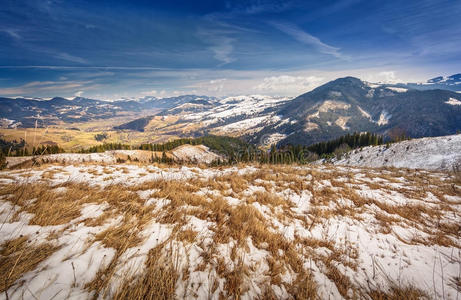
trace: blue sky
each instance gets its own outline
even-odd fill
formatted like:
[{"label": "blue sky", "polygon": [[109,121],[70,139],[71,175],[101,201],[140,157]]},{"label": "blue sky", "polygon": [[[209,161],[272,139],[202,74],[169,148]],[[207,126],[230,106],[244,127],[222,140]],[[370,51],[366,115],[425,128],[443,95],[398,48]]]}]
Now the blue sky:
[{"label": "blue sky", "polygon": [[152,1],[75,1],[53,0],[3,0],[0,9],[0,96],[72,97],[76,95],[105,99],[147,96],[168,96],[180,94],[203,94],[220,96],[240,94],[265,94],[294,96],[337,77],[350,75],[371,81],[421,81],[440,75],[448,75],[461,72],[461,1],[453,0],[388,1],[362,0],[314,1]]}]

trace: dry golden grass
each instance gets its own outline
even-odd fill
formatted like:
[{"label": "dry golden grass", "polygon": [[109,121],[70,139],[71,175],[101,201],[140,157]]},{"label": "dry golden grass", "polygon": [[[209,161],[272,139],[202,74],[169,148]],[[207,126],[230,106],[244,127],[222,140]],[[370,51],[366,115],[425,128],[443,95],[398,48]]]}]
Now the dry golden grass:
[{"label": "dry golden grass", "polygon": [[234,193],[239,194],[248,188],[248,186],[247,182],[243,176],[240,176],[235,173],[232,174],[231,174],[215,177],[214,180],[218,182],[224,183],[229,186],[229,187]]},{"label": "dry golden grass", "polygon": [[245,276],[248,276],[249,270],[245,265],[240,257],[239,257],[233,266],[232,270],[226,270],[220,274],[223,278],[227,278],[224,287],[228,296],[232,296],[235,299],[239,299],[242,294],[247,291],[242,289],[242,284]]},{"label": "dry golden grass", "polygon": [[166,253],[162,253],[165,243],[163,243],[149,251],[148,257],[142,274],[124,282],[119,288],[116,293],[112,298],[115,299],[133,299],[138,300],[153,299],[175,299],[175,285],[179,274],[175,266],[174,254],[171,250]]},{"label": "dry golden grass", "polygon": [[368,297],[373,300],[399,300],[403,299],[410,300],[415,300],[430,299],[428,295],[423,291],[412,286],[407,286],[401,287],[396,285],[392,285],[388,291],[382,290],[374,290],[368,293]]},{"label": "dry golden grass", "polygon": [[178,240],[181,241],[189,243],[193,243],[195,241],[197,234],[197,232],[193,230],[189,229],[185,229],[187,230],[182,230],[178,232],[177,237]]},{"label": "dry golden grass", "polygon": [[48,170],[44,172],[43,171],[42,178],[43,179],[54,179],[54,175],[61,172],[59,171],[61,170],[51,169],[53,170]]},{"label": "dry golden grass", "polygon": [[[23,211],[34,214],[29,224],[39,225],[43,226],[65,224],[80,216],[81,207],[85,203],[91,202],[89,195],[89,188],[84,185],[74,184],[69,186],[64,192],[57,194],[46,184],[30,184],[18,185],[12,184],[4,186],[0,188],[0,194],[7,196],[9,201],[21,207],[17,214]],[[26,201],[31,199],[37,199],[31,204]]]},{"label": "dry golden grass", "polygon": [[121,252],[125,249],[133,247],[141,243],[142,239],[138,235],[138,231],[135,224],[129,221],[126,221],[119,225],[111,227],[99,233],[95,237],[95,241],[101,241],[104,246],[116,249],[117,251]]},{"label": "dry golden grass", "polygon": [[[288,290],[294,299],[304,299],[308,300],[319,299],[319,297],[317,293],[318,285],[314,280],[312,274],[304,272],[298,275],[294,283],[290,285]],[[277,299],[272,297],[271,297],[271,299]]]},{"label": "dry golden grass", "polygon": [[4,292],[20,278],[24,274],[29,271],[34,270],[40,263],[49,257],[60,248],[48,243],[45,243],[37,245],[33,243],[25,236],[20,236],[22,237],[7,241],[0,246],[0,292]]},{"label": "dry golden grass", "polygon": [[349,298],[348,294],[351,289],[355,292],[356,291],[349,278],[341,272],[338,269],[335,265],[331,263],[331,261],[326,264],[326,268],[325,275],[333,282],[334,282],[340,294],[345,298]]},{"label": "dry golden grass", "polygon": [[[238,299],[246,292],[247,280],[255,271],[254,266],[245,264],[242,257],[250,248],[250,242],[256,247],[267,251],[267,281],[259,284],[264,299],[276,299],[271,285],[283,286],[294,299],[317,299],[317,285],[305,262],[311,260],[336,286],[341,295],[346,298],[362,296],[373,299],[397,299],[403,295],[425,297],[424,293],[413,288],[393,289],[386,291],[375,290],[363,295],[360,287],[343,273],[344,268],[357,272],[359,258],[357,245],[326,239],[298,237],[288,238],[276,224],[288,226],[296,222],[308,230],[328,227],[330,219],[347,219],[356,224],[363,222],[365,213],[375,217],[378,230],[385,234],[394,234],[392,226],[400,226],[424,233],[424,239],[417,235],[409,240],[399,239],[408,244],[440,245],[454,248],[461,229],[458,223],[443,218],[448,213],[457,214],[456,204],[446,201],[445,194],[455,195],[450,181],[436,180],[428,184],[432,173],[413,173],[396,169],[382,170],[368,170],[369,178],[376,178],[376,183],[356,178],[353,172],[327,166],[323,169],[298,168],[291,166],[262,166],[256,171],[240,175],[236,173],[202,179],[199,172],[195,178],[178,180],[158,180],[142,183],[136,186],[110,185],[103,189],[72,183],[62,184],[66,189],[56,194],[47,184],[5,185],[0,187],[0,194],[19,207],[18,213],[25,212],[33,214],[30,224],[45,225],[66,224],[80,217],[83,205],[107,203],[107,209],[98,217],[81,220],[86,226],[100,226],[119,217],[120,222],[94,235],[90,242],[99,241],[103,246],[115,249],[115,255],[107,267],[100,269],[92,281],[84,287],[96,297],[122,299],[167,299],[174,295],[176,281],[180,275],[185,282],[191,276],[188,269],[179,269],[170,244],[164,243],[151,250],[141,274],[134,276],[128,274],[114,296],[109,290],[122,255],[127,249],[141,245],[144,241],[142,230],[151,222],[173,225],[173,232],[168,241],[182,241],[181,246],[196,245],[204,251],[199,254],[203,261],[195,267],[196,271],[214,270],[225,282],[220,297]],[[412,201],[404,205],[392,200],[392,194],[386,199],[363,196],[360,188],[391,191]],[[300,201],[309,201],[307,212],[295,212],[295,205],[285,195],[293,196],[311,193],[312,197]],[[214,223],[199,234],[187,225],[191,216]],[[149,197],[163,202],[161,210],[154,204],[147,206],[137,191],[153,190]],[[221,257],[217,246],[230,244],[230,264]],[[430,206],[424,203],[429,191],[437,197]],[[290,284],[281,279],[287,271],[295,276]],[[212,245],[202,242],[202,234],[208,235],[213,241]],[[226,196],[238,198],[237,204],[226,201]],[[110,174],[112,170],[105,166],[101,173]],[[128,172],[126,167],[119,167],[117,171]],[[327,254],[318,252],[319,248],[325,248]],[[258,207],[268,208],[263,214]],[[257,186],[257,192],[248,192]],[[213,283],[212,292],[218,288]],[[36,202],[29,203],[34,197]]]},{"label": "dry golden grass", "polygon": [[290,203],[290,202],[273,193],[272,193],[265,191],[264,192],[260,191],[256,191],[248,198],[247,202],[250,204],[254,202],[256,202],[262,205],[273,206],[277,206],[288,207]]}]

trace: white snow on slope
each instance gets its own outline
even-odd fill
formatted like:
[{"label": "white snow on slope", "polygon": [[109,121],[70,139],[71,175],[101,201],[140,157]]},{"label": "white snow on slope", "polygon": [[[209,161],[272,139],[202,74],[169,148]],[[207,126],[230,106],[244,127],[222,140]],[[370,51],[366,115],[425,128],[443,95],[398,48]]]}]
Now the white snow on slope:
[{"label": "white snow on slope", "polygon": [[346,126],[347,123],[350,118],[351,117],[339,117],[335,122],[336,125],[340,127],[344,130],[348,130],[350,128]]},{"label": "white snow on slope", "polygon": [[408,91],[408,89],[399,87],[385,87],[388,89],[398,93],[404,93]]},{"label": "white snow on slope", "polygon": [[376,123],[380,126],[388,124],[389,121],[391,117],[391,115],[390,115],[385,111],[383,111],[380,115],[379,119]]},{"label": "white snow on slope", "polygon": [[222,159],[222,157],[210,151],[209,148],[203,145],[186,145],[188,144],[177,147],[170,152],[176,159],[184,161],[194,161],[206,163],[208,164],[219,159]]},{"label": "white snow on slope", "polygon": [[363,116],[371,120],[372,120],[371,115],[360,107],[361,106],[357,106],[357,107],[362,115]]},{"label": "white snow on slope", "polygon": [[[301,256],[299,267],[312,273],[317,286],[319,299],[344,299],[323,262],[328,261],[354,286],[365,290],[369,287],[388,287],[391,281],[404,285],[409,283],[427,292],[430,298],[456,299],[458,293],[450,281],[459,275],[460,250],[459,239],[451,234],[447,238],[458,246],[418,243],[418,239],[431,239],[441,224],[457,225],[461,217],[460,196],[435,196],[429,191],[439,191],[433,182],[447,180],[447,174],[419,171],[410,173],[327,166],[307,166],[275,169],[251,166],[202,169],[185,167],[160,169],[154,166],[126,165],[79,165],[63,167],[52,166],[39,169],[0,172],[2,185],[8,182],[27,183],[47,182],[53,185],[65,183],[68,188],[74,182],[106,187],[105,175],[118,179],[113,183],[128,187],[153,179],[180,180],[186,185],[194,182],[187,179],[202,180],[228,174],[235,179],[247,173],[249,177],[248,187],[241,193],[234,193],[233,189],[221,191],[209,187],[199,191],[200,195],[233,195],[225,197],[238,211],[238,205],[251,206],[260,214],[269,230],[295,246]],[[277,299],[293,299],[288,287],[298,275],[290,265],[283,265],[285,251],[278,247],[278,257],[269,251],[273,246],[248,237],[243,247],[236,247],[237,243],[234,239],[216,243],[213,239],[217,226],[216,219],[189,215],[179,223],[180,231],[191,229],[198,233],[198,238],[190,244],[177,240],[172,234],[174,224],[161,224],[153,217],[139,233],[143,241],[135,247],[129,248],[118,258],[107,293],[99,299],[110,299],[127,274],[142,274],[149,250],[172,237],[166,247],[176,249],[175,265],[180,275],[175,285],[176,299],[217,299],[227,283],[221,272],[217,271],[218,266],[230,272],[242,265],[244,272],[236,274],[242,279],[242,299],[264,298],[265,288],[269,288]],[[10,299],[32,298],[45,299],[90,299],[95,295],[84,287],[114,258],[115,250],[93,240],[96,234],[123,220],[119,216],[100,226],[86,226],[81,220],[98,218],[107,208],[107,204],[86,204],[81,211],[81,216],[64,225],[52,226],[29,225],[31,215],[13,219],[11,212],[15,205],[3,196],[0,200],[0,243],[24,235],[33,235],[33,244],[48,240],[63,247],[22,277],[24,284],[19,280],[8,291]],[[387,212],[386,207],[403,206],[412,204],[441,209],[438,220],[427,217],[424,223],[409,221],[397,214]],[[251,195],[264,191],[280,197],[289,207],[251,200]],[[333,198],[334,193],[343,189],[350,195],[349,187],[370,202],[359,208],[352,200],[345,197]],[[141,190],[147,205],[154,204],[156,212],[168,205],[169,200],[152,197],[153,190]],[[421,195],[420,187],[415,185],[411,178],[425,178],[427,191]],[[270,275],[277,263],[282,263],[280,276],[272,281]],[[377,215],[398,220],[382,227]],[[191,211],[191,205],[181,206],[179,202],[175,209],[179,211]],[[51,170],[57,172],[54,178],[46,178],[42,175]],[[303,246],[303,241],[314,241],[312,246]],[[48,239],[54,231],[60,237]],[[318,202],[324,193],[326,203]],[[325,218],[316,212],[329,212]],[[61,193],[64,187],[58,187],[55,192]],[[207,251],[215,245],[215,252]],[[297,179],[297,184],[291,185],[293,179]],[[286,182],[281,178],[289,174]],[[444,212],[442,206],[451,208]],[[0,299],[6,299],[2,292]]]},{"label": "white snow on slope", "polygon": [[366,85],[373,89],[378,88],[382,86],[381,84],[366,82],[364,82]]},{"label": "white snow on slope", "polygon": [[449,100],[445,102],[446,104],[453,105],[461,105],[461,101],[458,100],[453,98],[449,98]]},{"label": "white snow on slope", "polygon": [[[153,152],[144,150],[112,150],[99,153],[64,153],[43,155],[35,157],[39,162],[69,164],[88,162],[105,164],[116,163],[118,158],[119,159],[127,160],[128,156],[132,160],[147,162],[151,159]],[[210,151],[208,147],[201,145],[184,145],[167,152],[170,153],[175,157],[183,161],[196,161],[202,163],[209,163],[221,157],[221,156]],[[11,167],[32,160],[33,156],[28,156],[24,157],[7,157],[8,166]]]},{"label": "white snow on slope", "polygon": [[[215,107],[211,108],[191,114],[185,114],[181,116],[182,119],[188,121],[192,120],[202,122],[206,127],[218,123],[231,122],[223,126],[216,127],[215,131],[225,134],[232,134],[245,129],[250,125],[254,128],[259,128],[258,125],[262,122],[269,122],[273,123],[281,120],[275,113],[271,112],[263,114],[264,110],[280,105],[290,100],[291,98],[274,97],[258,95],[253,95],[249,96],[241,96],[229,97],[218,101],[219,105]],[[242,116],[246,116],[244,120],[240,120]],[[232,118],[237,118],[237,121],[233,121]]]},{"label": "white snow on slope", "polygon": [[439,170],[451,170],[453,163],[461,160],[461,134],[448,136],[438,137],[432,137],[410,140],[392,144],[387,149],[386,145],[365,147],[363,150],[353,150],[342,159],[333,163],[339,165],[362,166],[367,167],[379,167],[388,166],[402,168]]}]

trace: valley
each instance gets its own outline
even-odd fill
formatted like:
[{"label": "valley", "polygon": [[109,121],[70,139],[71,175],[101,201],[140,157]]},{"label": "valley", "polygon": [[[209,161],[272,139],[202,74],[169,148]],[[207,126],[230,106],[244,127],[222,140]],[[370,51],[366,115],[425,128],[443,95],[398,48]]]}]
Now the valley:
[{"label": "valley", "polygon": [[[97,142],[90,136],[103,133],[109,134],[106,142],[137,143],[157,143],[180,137],[197,137],[209,134],[239,137],[253,144],[265,147],[272,145],[299,144],[307,145],[336,138],[347,133],[360,132],[373,132],[393,138],[397,135],[413,138],[454,134],[461,129],[461,94],[452,91],[436,89],[416,89],[365,82],[353,77],[345,77],[330,82],[295,98],[262,96],[258,95],[229,97],[221,99],[203,96],[184,96],[160,99],[150,98],[139,101],[128,100],[109,102],[80,98],[69,100],[58,98],[50,100],[0,99],[3,115],[4,127],[0,132],[4,139],[11,140],[25,138],[28,144],[39,138],[42,142],[50,141],[62,145],[65,149],[74,151],[79,148],[92,146]],[[13,115],[7,113],[23,102],[30,106]],[[46,119],[46,115],[55,117]],[[92,114],[84,113],[91,110]]]}]

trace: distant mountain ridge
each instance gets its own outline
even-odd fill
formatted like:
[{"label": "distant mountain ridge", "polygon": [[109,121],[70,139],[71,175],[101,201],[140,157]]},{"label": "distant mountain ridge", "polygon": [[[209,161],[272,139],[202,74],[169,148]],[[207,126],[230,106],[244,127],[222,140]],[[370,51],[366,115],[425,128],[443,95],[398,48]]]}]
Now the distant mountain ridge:
[{"label": "distant mountain ridge", "polygon": [[461,92],[461,73],[456,74],[444,77],[445,76],[438,76],[428,80],[424,83],[416,83],[396,84],[396,86],[409,88],[421,90],[436,89],[441,89],[453,91],[457,92]]},{"label": "distant mountain ridge", "polygon": [[276,128],[266,128],[250,138],[253,142],[265,135],[282,134],[287,136],[280,143],[285,144],[290,143],[295,144],[300,142],[306,145],[335,138],[348,132],[360,132],[367,131],[389,135],[393,132],[413,137],[434,136],[452,134],[461,129],[461,105],[457,105],[461,95],[457,93],[445,90],[430,90],[424,91],[391,87],[367,83],[352,77],[347,77],[332,81],[294,99],[281,108],[279,112],[283,120],[290,120]]},{"label": "distant mountain ridge", "polygon": [[444,83],[448,85],[456,85],[461,84],[461,73],[457,74],[455,74],[447,77],[439,76],[431,79],[426,82],[430,83]]},{"label": "distant mountain ridge", "polygon": [[[327,83],[309,92],[292,99],[276,99],[260,96],[249,96],[231,97],[220,100],[197,103],[190,102],[167,109],[156,115],[165,118],[174,116],[177,120],[171,127],[181,124],[195,124],[196,132],[239,136],[254,144],[302,144],[307,145],[336,138],[347,133],[367,131],[387,135],[404,135],[412,137],[437,136],[451,134],[461,129],[461,100],[461,94],[446,90],[419,90],[390,85],[369,83],[353,77],[345,77]],[[118,127],[119,129],[148,130],[149,124],[154,116],[136,120]]]},{"label": "distant mountain ridge", "polygon": [[446,77],[437,77],[429,80],[428,84],[421,84],[414,88],[409,84],[381,84],[369,83],[353,77],[340,78],[329,82],[295,98],[286,98],[257,95],[228,97],[223,99],[213,97],[190,95],[166,98],[145,97],[138,100],[123,100],[110,102],[79,97],[70,100],[57,97],[50,100],[41,100],[0,98],[0,119],[4,127],[33,127],[36,119],[45,124],[84,122],[100,119],[109,119],[126,115],[123,124],[112,124],[115,130],[129,130],[149,132],[164,136],[196,137],[208,134],[225,135],[244,138],[248,142],[267,146],[271,144],[300,144],[307,145],[336,138],[347,133],[368,131],[389,136],[404,135],[412,137],[439,136],[453,134],[461,129],[461,94],[445,89],[433,89],[440,85],[459,86],[460,73]]},{"label": "distant mountain ridge", "polygon": [[26,128],[34,127],[37,120],[40,127],[57,124],[61,122],[71,123],[76,122],[85,122],[100,119],[107,119],[122,115],[128,112],[140,113],[146,111],[157,111],[167,109],[196,99],[205,100],[215,98],[211,97],[190,95],[175,97],[158,99],[153,97],[144,101],[125,100],[111,101],[98,100],[80,97],[76,97],[72,100],[60,97],[56,97],[49,100],[37,99],[15,98],[4,98],[0,97],[0,117],[6,125],[11,128],[22,127]]}]

